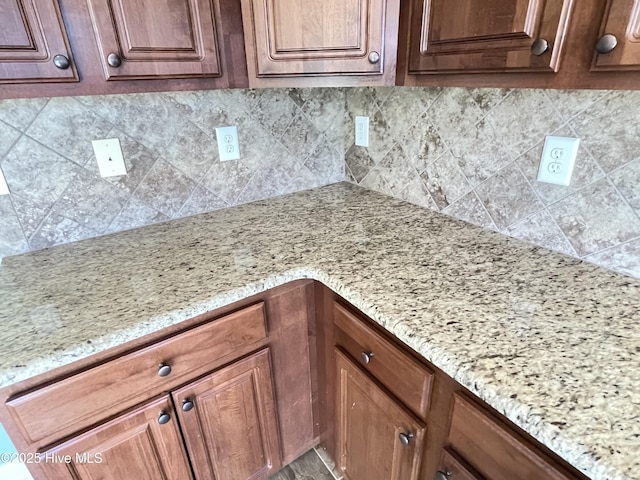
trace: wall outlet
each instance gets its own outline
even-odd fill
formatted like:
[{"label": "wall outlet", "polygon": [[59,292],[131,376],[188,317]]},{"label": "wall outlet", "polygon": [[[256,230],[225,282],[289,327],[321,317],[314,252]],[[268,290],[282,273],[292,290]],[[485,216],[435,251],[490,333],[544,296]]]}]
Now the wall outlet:
[{"label": "wall outlet", "polygon": [[0,170],[0,195],[5,195],[10,194],[10,192],[3,173],[1,169]]},{"label": "wall outlet", "polygon": [[575,138],[547,136],[545,142],[537,179],[538,181],[548,183],[565,186],[569,186],[576,160],[580,142],[580,138]]},{"label": "wall outlet", "polygon": [[126,175],[127,173],[119,140],[120,139],[114,138],[113,139],[97,140],[92,141],[93,148],[95,153],[100,172],[101,177],[109,177]]},{"label": "wall outlet", "polygon": [[237,126],[231,126],[229,127],[224,127],[216,128],[216,134],[219,152],[220,161],[240,160],[240,153]]},{"label": "wall outlet", "polygon": [[365,147],[369,147],[369,117],[359,116],[355,116],[355,145]]}]

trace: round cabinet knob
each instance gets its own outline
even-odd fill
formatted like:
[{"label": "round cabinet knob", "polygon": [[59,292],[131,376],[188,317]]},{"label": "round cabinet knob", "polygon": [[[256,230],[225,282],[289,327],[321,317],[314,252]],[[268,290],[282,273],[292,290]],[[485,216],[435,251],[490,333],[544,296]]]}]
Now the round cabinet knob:
[{"label": "round cabinet knob", "polygon": [[600,54],[607,54],[613,51],[618,45],[618,41],[615,35],[609,34],[604,34],[598,41],[596,45],[596,51]]},{"label": "round cabinet knob", "polygon": [[369,54],[368,59],[371,64],[377,64],[380,60],[380,55],[378,52],[374,51],[373,51]]},{"label": "round cabinet knob", "polygon": [[548,51],[550,47],[549,42],[545,39],[539,38],[534,41],[531,47],[531,51],[533,55],[538,56],[540,56],[544,54]]},{"label": "round cabinet knob", "polygon": [[444,469],[444,471],[437,471],[435,475],[434,480],[449,480],[452,475],[452,472],[447,469]]},{"label": "round cabinet knob", "polygon": [[63,55],[55,55],[53,59],[53,62],[56,67],[62,70],[68,69],[70,66],[70,59]]},{"label": "round cabinet knob", "polygon": [[361,358],[364,364],[369,364],[373,358],[374,357],[374,353],[372,352],[362,352],[361,354]]},{"label": "round cabinet knob", "polygon": [[191,400],[187,399],[185,399],[182,404],[182,410],[186,412],[187,412],[193,409],[194,405],[194,404]]},{"label": "round cabinet knob", "polygon": [[162,377],[164,377],[168,376],[171,372],[172,371],[171,366],[168,365],[164,363],[160,365],[158,371],[158,375]]},{"label": "round cabinet knob", "polygon": [[116,68],[120,67],[122,63],[122,59],[121,58],[118,54],[112,53],[108,55],[107,60],[108,64],[112,67]]},{"label": "round cabinet knob", "polygon": [[171,419],[171,418],[170,414],[165,411],[162,411],[159,416],[158,419],[158,423],[162,425],[167,424]]},{"label": "round cabinet knob", "polygon": [[413,433],[409,432],[407,433],[400,433],[399,435],[399,439],[403,446],[408,446],[411,440],[412,439],[413,439],[415,435]]}]

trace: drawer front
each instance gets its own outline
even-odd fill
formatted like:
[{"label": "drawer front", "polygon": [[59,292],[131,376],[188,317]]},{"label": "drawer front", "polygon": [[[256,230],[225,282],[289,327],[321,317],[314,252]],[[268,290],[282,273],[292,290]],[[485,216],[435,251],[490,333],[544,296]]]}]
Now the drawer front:
[{"label": "drawer front", "polygon": [[[267,337],[264,303],[259,303],[168,339],[11,400],[7,402],[8,409],[27,440],[32,443],[55,440],[96,423],[211,370],[255,348],[256,344]],[[161,377],[159,367],[163,364],[170,366],[170,374]]]},{"label": "drawer front", "polygon": [[368,371],[419,417],[424,419],[428,408],[433,379],[433,373],[403,352],[377,332],[370,328],[360,319],[337,303],[334,306],[334,315],[336,344],[345,349],[364,369]]},{"label": "drawer front", "polygon": [[484,480],[484,478],[475,472],[453,453],[451,453],[445,448],[442,453],[440,464],[439,471],[445,474],[445,477],[450,478],[453,480]]},{"label": "drawer front", "polygon": [[449,442],[452,448],[471,466],[483,476],[495,480],[512,480],[516,478],[525,478],[529,480],[546,480],[551,478],[558,480],[574,480],[582,477],[573,476],[534,448],[530,446],[505,426],[499,423],[478,407],[457,394],[454,398],[454,404],[449,435]]}]

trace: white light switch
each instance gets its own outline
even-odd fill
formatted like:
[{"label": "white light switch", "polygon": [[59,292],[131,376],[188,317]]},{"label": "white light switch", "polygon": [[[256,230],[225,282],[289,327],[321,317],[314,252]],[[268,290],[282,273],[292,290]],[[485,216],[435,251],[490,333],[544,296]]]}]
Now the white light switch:
[{"label": "white light switch", "polygon": [[10,192],[3,173],[1,169],[0,172],[0,195],[3,195],[10,194]]},{"label": "white light switch", "polygon": [[577,155],[580,142],[580,138],[575,138],[547,136],[545,142],[537,179],[537,181],[559,185],[569,186]]},{"label": "white light switch", "polygon": [[220,161],[240,160],[240,153],[237,128],[236,126],[231,126],[229,127],[224,127],[216,128],[216,134],[218,145]]},{"label": "white light switch", "polygon": [[127,174],[119,139],[115,138],[114,139],[96,140],[92,141],[93,147],[95,153],[101,176],[104,177],[121,176]]},{"label": "white light switch", "polygon": [[355,127],[356,131],[355,136],[355,145],[365,147],[369,147],[369,117],[361,116],[355,116]]}]

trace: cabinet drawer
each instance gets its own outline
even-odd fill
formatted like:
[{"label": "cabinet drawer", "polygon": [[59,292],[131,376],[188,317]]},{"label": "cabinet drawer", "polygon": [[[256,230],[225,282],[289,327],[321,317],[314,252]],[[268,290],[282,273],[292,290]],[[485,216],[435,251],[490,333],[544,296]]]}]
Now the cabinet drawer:
[{"label": "cabinet drawer", "polygon": [[445,449],[442,453],[439,470],[444,473],[447,478],[458,480],[483,480],[485,479],[476,473],[455,455]]},{"label": "cabinet drawer", "polygon": [[512,480],[516,478],[525,478],[529,480],[546,480],[550,478],[558,480],[574,480],[581,477],[572,475],[518,436],[507,427],[498,422],[471,402],[455,394],[451,424],[449,434],[449,442],[452,448],[463,457],[465,461],[483,476],[495,480]]},{"label": "cabinet drawer", "polygon": [[[31,442],[52,441],[89,426],[189,380],[248,352],[267,336],[264,303],[259,303],[127,355],[8,401],[8,409],[25,437]],[[171,373],[160,377],[160,364],[169,365]]]},{"label": "cabinet drawer", "polygon": [[370,328],[360,319],[337,303],[334,306],[334,315],[336,344],[342,347],[354,358],[359,362],[362,367],[373,375],[418,416],[424,419],[428,408],[433,378],[433,373],[403,352],[377,332]]}]

